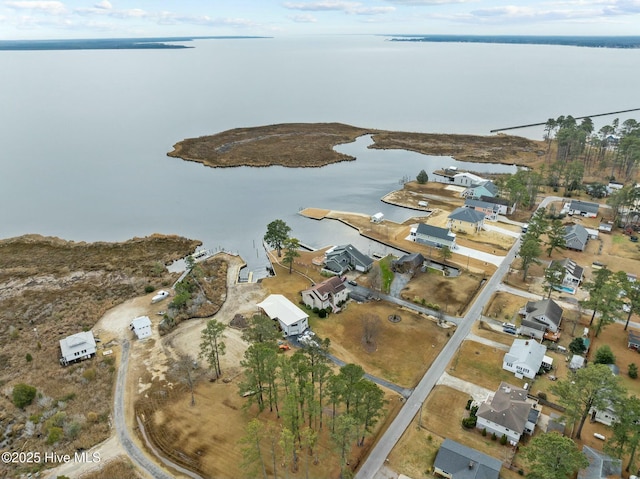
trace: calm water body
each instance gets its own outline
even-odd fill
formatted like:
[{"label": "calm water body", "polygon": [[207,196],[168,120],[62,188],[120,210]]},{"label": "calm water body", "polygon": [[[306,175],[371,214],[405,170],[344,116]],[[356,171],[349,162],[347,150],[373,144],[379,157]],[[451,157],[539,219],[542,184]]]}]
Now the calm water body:
[{"label": "calm water body", "polygon": [[[335,222],[307,220],[296,213],[308,206],[373,213],[379,211],[398,221],[410,215],[410,211],[383,205],[379,197],[396,188],[401,177],[456,164],[449,158],[428,157],[407,152],[366,150],[367,138],[339,147],[359,160],[315,169],[260,168],[212,169],[165,156],[174,143],[184,138],[214,133],[231,128],[287,122],[342,122],[364,127],[409,131],[486,134],[493,128],[530,123],[568,114],[576,116],[640,107],[635,81],[640,63],[640,51],[528,45],[440,44],[389,42],[374,36],[331,36],[319,37],[196,41],[194,50],[0,52],[0,138],[0,238],[35,233],[81,241],[117,241],[158,232],[178,234],[202,240],[207,248],[223,247],[241,253],[253,269],[264,266],[259,244],[268,221],[283,218],[302,242],[317,247],[351,241],[370,251],[375,247],[361,242],[353,231]],[[540,140],[540,128],[513,132]],[[484,172],[487,165],[456,165]],[[595,125],[611,122],[606,117]]]}]

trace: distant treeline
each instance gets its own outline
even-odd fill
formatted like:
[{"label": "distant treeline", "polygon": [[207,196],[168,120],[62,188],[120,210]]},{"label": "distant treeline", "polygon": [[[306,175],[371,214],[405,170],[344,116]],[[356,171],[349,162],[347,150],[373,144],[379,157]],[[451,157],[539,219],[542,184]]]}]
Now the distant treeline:
[{"label": "distant treeline", "polygon": [[483,43],[510,44],[521,44],[554,45],[587,47],[598,48],[640,48],[640,36],[532,36],[510,35],[483,35],[479,36],[473,35],[395,35],[390,41],[432,42]]},{"label": "distant treeline", "polygon": [[148,38],[116,38],[94,39],[67,39],[45,40],[20,40],[0,41],[0,50],[14,50],[23,51],[46,50],[94,50],[117,49],[172,49],[195,48],[192,46],[167,42],[190,42],[194,40],[205,39],[232,39],[265,38],[263,37],[233,36],[216,36],[214,37],[170,37]]}]

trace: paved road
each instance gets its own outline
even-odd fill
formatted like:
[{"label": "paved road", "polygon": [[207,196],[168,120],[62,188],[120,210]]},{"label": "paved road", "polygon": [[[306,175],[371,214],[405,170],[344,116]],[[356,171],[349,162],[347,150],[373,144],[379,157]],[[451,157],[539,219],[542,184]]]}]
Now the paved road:
[{"label": "paved road", "polygon": [[479,294],[467,313],[458,324],[456,331],[421,380],[396,417],[374,447],[356,474],[356,479],[367,479],[374,478],[383,465],[386,458],[398,441],[439,379],[445,371],[448,364],[460,346],[463,340],[469,335],[473,322],[480,317],[483,307],[489,300],[502,278],[506,273],[520,246],[520,239],[518,239],[496,271]]},{"label": "paved road", "polygon": [[[124,398],[130,348],[130,341],[124,340],[122,344],[122,355],[116,383],[114,414],[114,422],[119,441],[127,453],[129,457],[137,467],[155,479],[175,479],[175,475],[166,472],[149,459],[146,455],[132,440],[126,425],[125,416]],[[186,475],[195,479],[202,479],[200,476],[162,458],[163,462],[176,470],[181,472]]]}]

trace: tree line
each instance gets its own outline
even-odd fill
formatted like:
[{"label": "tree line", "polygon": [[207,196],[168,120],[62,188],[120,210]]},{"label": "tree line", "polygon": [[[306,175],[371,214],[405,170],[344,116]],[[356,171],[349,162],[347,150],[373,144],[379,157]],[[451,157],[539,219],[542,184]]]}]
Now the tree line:
[{"label": "tree line", "polygon": [[249,344],[241,364],[244,369],[244,378],[240,384],[240,393],[247,398],[246,407],[256,406],[259,414],[267,409],[276,416],[277,422],[253,420],[248,424],[242,441],[245,472],[253,477],[260,475],[266,478],[268,466],[274,478],[278,476],[277,464],[286,464],[282,471],[286,478],[288,470],[298,471],[302,453],[306,452],[304,463],[307,476],[310,458],[316,463],[320,460],[317,445],[322,436],[329,441],[338,457],[342,475],[348,474],[348,455],[354,445],[362,446],[381,415],[385,403],[383,391],[375,384],[364,377],[362,366],[351,364],[343,365],[336,374],[331,367],[328,357],[329,340],[313,341],[306,347],[290,354],[280,352],[278,343],[279,331],[272,320],[262,315],[254,315],[243,337]]}]

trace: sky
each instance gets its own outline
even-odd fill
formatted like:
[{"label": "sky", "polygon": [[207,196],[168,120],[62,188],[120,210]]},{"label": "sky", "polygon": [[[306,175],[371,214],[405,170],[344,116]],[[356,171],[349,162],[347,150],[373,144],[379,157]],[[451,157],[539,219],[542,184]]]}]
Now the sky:
[{"label": "sky", "polygon": [[311,34],[457,34],[590,35],[640,35],[640,0],[328,0],[0,0],[0,40],[19,39],[97,38],[112,37],[249,35],[272,36]]}]

